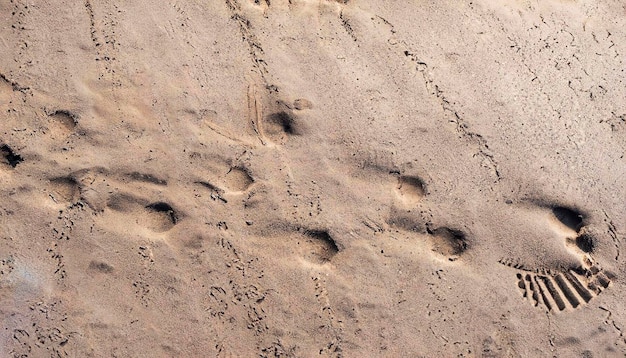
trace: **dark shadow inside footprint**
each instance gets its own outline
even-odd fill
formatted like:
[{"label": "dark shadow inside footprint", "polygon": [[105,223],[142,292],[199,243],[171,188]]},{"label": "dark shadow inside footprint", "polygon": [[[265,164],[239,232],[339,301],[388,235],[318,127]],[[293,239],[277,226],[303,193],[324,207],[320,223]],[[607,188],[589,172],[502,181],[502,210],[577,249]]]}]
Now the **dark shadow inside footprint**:
[{"label": "dark shadow inside footprint", "polygon": [[158,185],[165,186],[167,185],[167,181],[150,174],[137,172],[133,172],[129,174],[128,173],[129,178],[135,181],[144,182],[153,184]]},{"label": "dark shadow inside footprint", "polygon": [[134,197],[126,194],[115,194],[108,199],[107,203],[107,207],[115,211],[120,212],[129,212],[133,210],[133,206],[138,205],[140,199]]},{"label": "dark shadow inside footprint", "polygon": [[175,211],[169,204],[162,202],[155,202],[157,203],[150,204],[146,206],[146,210],[147,209],[156,213],[160,213],[165,215],[169,220],[172,224],[176,224],[178,220],[178,219],[177,215]]},{"label": "dark shadow inside footprint", "polygon": [[434,237],[434,244],[433,251],[450,258],[462,254],[467,250],[468,246],[467,238],[462,231],[445,227],[441,227],[434,230],[427,230]]},{"label": "dark shadow inside footprint", "polygon": [[228,172],[224,178],[224,184],[230,191],[234,191],[243,192],[249,189],[252,184],[254,183],[254,179],[247,168],[241,167],[232,167]]},{"label": "dark shadow inside footprint", "polygon": [[335,241],[332,237],[327,231],[321,230],[310,230],[305,232],[305,235],[311,239],[312,239],[312,244],[314,244],[314,253],[317,257],[320,262],[328,262],[338,253],[339,249]]},{"label": "dark shadow inside footprint", "polygon": [[138,224],[155,232],[165,232],[173,228],[178,222],[180,218],[179,213],[170,205],[164,202],[155,202],[148,204],[147,200],[122,193],[111,196],[107,203],[107,207],[116,212],[126,214],[130,220],[134,221]]},{"label": "dark shadow inside footprint", "polygon": [[269,120],[273,123],[279,125],[285,133],[292,135],[296,134],[295,126],[295,122],[294,118],[285,112],[281,112],[270,115]]},{"label": "dark shadow inside footprint", "polygon": [[424,182],[421,178],[414,176],[400,176],[398,179],[398,183],[397,188],[401,195],[414,200],[418,200],[425,195],[426,191],[426,187]]},{"label": "dark shadow inside footprint", "polygon": [[110,265],[104,262],[98,261],[91,261],[89,265],[89,269],[92,270],[99,272],[108,274],[113,272],[114,268]]},{"label": "dark shadow inside footprint", "polygon": [[19,164],[25,160],[18,154],[13,151],[9,146],[5,144],[0,147],[0,151],[9,165],[14,168]]},{"label": "dark shadow inside footprint", "polygon": [[577,232],[582,228],[583,224],[584,216],[580,213],[574,210],[564,207],[559,206],[551,208],[555,217],[563,224],[569,228]]},{"label": "dark shadow inside footprint", "polygon": [[575,242],[577,247],[581,250],[586,253],[591,253],[594,251],[596,244],[594,237],[589,234],[585,233],[582,234],[578,236],[577,235]]},{"label": "dark shadow inside footprint", "polygon": [[78,122],[78,116],[77,116],[69,111],[65,110],[57,110],[49,114],[49,116],[57,121],[68,130],[73,130],[76,126]]},{"label": "dark shadow inside footprint", "polygon": [[71,202],[75,201],[78,197],[80,193],[80,186],[74,178],[70,177],[58,177],[50,180],[50,183],[52,187],[52,191],[60,196],[64,201]]},{"label": "dark shadow inside footprint", "polygon": [[214,200],[219,200],[224,203],[228,203],[228,200],[223,197],[224,191],[224,190],[209,182],[205,181],[196,181],[195,184],[198,184],[207,189],[211,192],[210,197]]},{"label": "dark shadow inside footprint", "polygon": [[269,134],[282,132],[288,135],[298,135],[302,133],[298,125],[296,118],[292,114],[285,111],[282,111],[271,114],[267,117],[268,129]]}]

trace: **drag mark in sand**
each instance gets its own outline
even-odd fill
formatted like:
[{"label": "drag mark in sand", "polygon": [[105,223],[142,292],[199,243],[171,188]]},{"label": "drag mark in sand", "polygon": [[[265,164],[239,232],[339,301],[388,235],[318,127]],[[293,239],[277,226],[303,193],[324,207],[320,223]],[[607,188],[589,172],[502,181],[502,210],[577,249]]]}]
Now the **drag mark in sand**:
[{"label": "drag mark in sand", "polygon": [[262,128],[260,124],[262,120],[263,112],[262,105],[257,95],[256,87],[253,83],[248,86],[247,98],[248,102],[248,121],[253,129],[257,137],[263,146],[267,145],[267,141],[264,136],[262,132]]}]

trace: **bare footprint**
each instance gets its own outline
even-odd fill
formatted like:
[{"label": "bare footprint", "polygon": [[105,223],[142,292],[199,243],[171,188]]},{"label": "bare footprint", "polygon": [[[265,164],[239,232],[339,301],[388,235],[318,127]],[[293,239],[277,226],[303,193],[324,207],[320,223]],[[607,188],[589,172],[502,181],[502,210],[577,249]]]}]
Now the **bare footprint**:
[{"label": "bare footprint", "polygon": [[328,230],[322,229],[307,229],[288,223],[278,222],[268,225],[263,231],[262,236],[278,245],[284,251],[286,256],[290,256],[296,258],[309,264],[322,265],[332,262],[335,256],[339,253],[341,249],[337,242]]},{"label": "bare footprint", "polygon": [[426,194],[426,187],[424,181],[420,178],[416,176],[398,176],[397,182],[396,191],[398,195],[405,203],[412,204],[419,202]]},{"label": "bare footprint", "polygon": [[229,191],[236,192],[243,192],[247,191],[254,182],[253,178],[248,171],[248,170],[242,167],[232,167],[228,172],[223,178],[224,184]]},{"label": "bare footprint", "polygon": [[327,231],[323,230],[309,230],[304,233],[303,241],[301,241],[303,250],[302,251],[303,257],[307,260],[319,264],[323,264],[331,261],[331,259],[340,251],[335,241]]},{"label": "bare footprint", "polygon": [[431,250],[445,257],[450,261],[456,261],[468,248],[468,241],[465,234],[461,231],[456,229],[451,229],[446,227],[442,227],[434,230],[429,230],[433,247]]},{"label": "bare footprint", "polygon": [[164,202],[158,202],[148,203],[146,200],[126,194],[116,194],[109,198],[106,206],[113,211],[124,214],[133,220],[140,226],[157,233],[162,233],[170,230],[179,222],[179,215],[175,209],[170,205]]},{"label": "bare footprint", "polygon": [[390,227],[415,237],[419,240],[425,243],[432,253],[441,258],[451,261],[457,261],[469,249],[469,241],[466,234],[462,231],[454,228],[442,227],[432,228],[430,223],[423,223],[423,219],[414,214],[400,210],[393,210],[387,222]]},{"label": "bare footprint", "polygon": [[296,136],[301,134],[302,130],[300,125],[295,115],[290,110],[286,109],[286,110],[275,112],[268,115],[264,118],[264,134],[270,138],[275,143],[283,143],[291,136]]},{"label": "bare footprint", "polygon": [[78,116],[71,112],[66,110],[57,110],[48,114],[48,130],[50,134],[54,137],[59,137],[66,136],[75,130],[78,123]]},{"label": "bare footprint", "polygon": [[55,202],[72,203],[76,202],[80,197],[80,187],[76,180],[71,177],[58,177],[50,179],[49,190],[49,194]]}]

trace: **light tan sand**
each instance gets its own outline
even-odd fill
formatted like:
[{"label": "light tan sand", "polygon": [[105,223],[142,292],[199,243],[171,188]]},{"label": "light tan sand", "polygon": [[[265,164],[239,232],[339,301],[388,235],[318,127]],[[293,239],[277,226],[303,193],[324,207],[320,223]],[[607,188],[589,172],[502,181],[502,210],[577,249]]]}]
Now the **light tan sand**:
[{"label": "light tan sand", "polygon": [[626,265],[626,7],[623,1],[377,1],[373,0],[53,1],[0,0],[0,356],[5,357],[606,357],[626,355]]}]

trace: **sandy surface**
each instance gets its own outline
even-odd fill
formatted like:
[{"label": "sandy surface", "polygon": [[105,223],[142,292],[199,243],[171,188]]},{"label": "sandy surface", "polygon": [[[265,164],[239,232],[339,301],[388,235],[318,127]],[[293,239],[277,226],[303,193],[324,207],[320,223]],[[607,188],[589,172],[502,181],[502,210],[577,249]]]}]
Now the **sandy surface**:
[{"label": "sandy surface", "polygon": [[626,265],[626,7],[622,1],[378,1],[374,0],[52,1],[0,0],[0,357],[360,357],[375,356],[400,357],[623,357],[626,352]]}]

